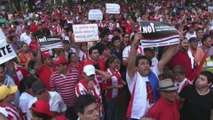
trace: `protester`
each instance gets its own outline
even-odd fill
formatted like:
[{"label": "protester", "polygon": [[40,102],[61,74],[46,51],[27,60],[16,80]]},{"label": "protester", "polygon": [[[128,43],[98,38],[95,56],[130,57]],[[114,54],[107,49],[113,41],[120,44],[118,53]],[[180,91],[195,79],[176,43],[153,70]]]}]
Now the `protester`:
[{"label": "protester", "polygon": [[[159,81],[159,88],[161,96],[159,100],[149,109],[146,115],[146,116],[151,117],[157,120],[180,120],[179,106],[179,102],[177,98],[177,91],[178,87],[176,86],[174,86],[173,81],[170,79],[166,79]],[[163,108],[165,109],[162,109]]]},{"label": "protester", "polygon": [[46,87],[42,82],[37,80],[37,81],[33,83],[32,87],[32,91],[35,96],[29,103],[28,105],[27,118],[29,120],[30,120],[32,116],[30,112],[31,107],[32,109],[32,104],[36,102],[38,100],[43,100],[47,101],[50,105],[50,111],[54,112],[54,114],[64,114],[67,109],[67,108],[60,94],[56,92],[52,91],[48,91]]},{"label": "protester", "polygon": [[151,68],[150,69],[151,64],[150,60],[146,57],[140,55],[136,57],[136,49],[140,40],[142,36],[141,33],[137,33],[135,37],[131,46],[130,55],[128,61],[127,71],[126,75],[127,83],[129,89],[131,93],[131,99],[128,108],[127,117],[128,115],[129,120],[139,119],[144,115],[145,115],[147,110],[159,99],[159,93],[157,88],[158,86],[158,81],[159,81],[157,77],[162,71],[167,62],[169,62],[169,61],[176,52],[176,48],[175,46],[171,47],[166,51],[161,59],[155,67]]},{"label": "protester", "polygon": [[76,101],[75,106],[75,111],[76,111],[78,116],[79,116],[78,120],[100,120],[99,115],[99,107],[101,106],[99,106],[95,97],[91,95],[81,95],[83,96],[79,96]]},{"label": "protester", "polygon": [[57,71],[52,74],[50,80],[50,87],[52,91],[54,91],[58,92],[61,96],[67,107],[66,116],[70,119],[77,119],[77,117],[75,113],[74,112],[74,108],[73,108],[75,100],[76,100],[75,90],[75,86],[76,86],[80,78],[80,74],[76,68],[68,68],[68,63],[65,57],[63,56],[59,56],[59,57],[55,62],[54,60],[54,65],[56,65],[56,67]]},{"label": "protester", "polygon": [[[201,120],[199,119],[206,120],[210,120],[210,118],[212,115],[212,109],[213,94],[211,88],[210,88],[213,82],[212,83],[213,78],[213,74],[212,73],[207,71],[203,71],[198,75],[196,80],[194,81],[194,85],[191,85],[183,89],[179,94],[180,97],[183,102],[183,106],[180,113],[181,113],[181,117],[180,115],[181,120]],[[189,114],[189,113],[193,113],[194,114]],[[200,109],[201,108],[203,109]]]},{"label": "protester", "polygon": [[[211,1],[196,1],[184,0],[180,1],[174,0],[170,1],[166,0],[162,1],[158,0],[154,1],[114,1],[111,8],[116,11],[117,5],[120,9],[118,14],[108,14],[105,1],[93,2],[86,0],[79,4],[77,3],[81,1],[72,2],[64,0],[57,2],[53,5],[43,0],[35,0],[35,6],[29,5],[29,10],[24,9],[13,10],[1,9],[0,16],[0,32],[3,31],[0,35],[1,41],[6,36],[7,44],[11,44],[17,55],[28,53],[28,51],[32,51],[33,56],[26,59],[19,59],[15,60],[4,56],[7,52],[2,45],[0,61],[6,66],[3,69],[0,64],[0,73],[2,76],[1,84],[12,86],[17,85],[20,89],[27,76],[33,76],[40,79],[44,83],[48,91],[52,85],[61,97],[73,95],[75,88],[85,89],[88,91],[86,87],[90,86],[90,82],[95,86],[100,87],[100,98],[105,106],[107,108],[105,97],[109,90],[105,93],[103,83],[111,80],[106,78],[96,71],[101,70],[106,72],[105,63],[111,56],[116,56],[115,64],[117,73],[119,73],[122,80],[126,81],[128,85],[118,89],[119,93],[114,101],[118,106],[119,111],[117,114],[119,120],[126,120],[126,114],[136,119],[153,119],[142,115],[144,115],[147,111],[158,100],[156,96],[160,92],[155,88],[159,87],[157,83],[153,88],[153,81],[157,81],[168,78],[174,79],[175,85],[179,86],[178,92],[182,91],[181,85],[187,83],[185,78],[187,78],[192,82],[201,70],[213,71],[213,53],[211,36],[213,32],[213,14],[211,10]],[[80,75],[79,79],[67,76],[76,82],[76,85],[80,79],[78,86],[67,82],[51,83],[51,77],[56,74],[62,78],[67,80],[66,72],[58,72],[60,68],[65,70],[74,71]],[[93,65],[96,70],[94,79],[98,79],[97,85],[94,85],[92,80],[88,83],[84,82],[86,78],[83,67],[88,65]],[[129,77],[133,77],[135,75],[126,76],[126,69],[128,74],[131,72],[128,61],[131,62],[130,67],[137,69],[135,72],[138,80],[132,83]],[[98,9],[104,14],[96,14],[95,17],[102,17],[102,20],[91,20],[91,9]],[[158,35],[151,36],[159,39],[155,42],[146,36],[160,32],[157,30],[169,30]],[[53,65],[62,56],[66,58],[66,65]],[[171,32],[169,29],[173,29],[180,36],[169,36],[175,39],[163,37]],[[138,32],[144,34],[136,44],[133,41]],[[74,104],[74,99],[65,97],[65,105]],[[166,23],[166,26],[158,27],[154,22],[161,22]],[[178,39],[182,40],[178,46],[179,50],[174,50],[176,46],[167,46],[179,43]],[[89,28],[87,24],[97,24],[99,28]],[[18,107],[18,100],[19,96],[16,91],[15,104]],[[143,21],[149,21],[151,26],[143,26]],[[135,60],[136,55],[144,55],[141,60]],[[180,70],[175,70],[175,74],[171,73],[176,66],[181,66]],[[150,39],[147,43],[148,47],[144,45],[144,41],[140,41],[147,38]],[[78,25],[83,27],[79,29],[73,29],[72,27]],[[173,51],[174,57],[170,60],[171,55],[168,51]],[[137,118],[130,115],[131,111],[135,114],[137,114]],[[100,39],[87,40],[91,37],[95,37]],[[55,77],[53,81],[57,81],[63,80]],[[13,1],[9,1],[16,5],[11,8],[19,6]],[[97,30],[97,34],[92,33],[91,30]],[[139,74],[144,72],[148,73],[145,76]],[[156,32],[151,32],[151,28],[155,28]],[[132,49],[136,48],[136,52],[131,53]],[[146,87],[145,81],[151,82]],[[30,47],[22,47],[23,43]],[[141,65],[141,61],[149,64]],[[160,44],[165,38],[165,44]],[[87,92],[83,92],[79,95],[87,94]],[[147,91],[151,97],[147,98]],[[168,59],[171,63],[166,65]],[[83,37],[79,42],[78,37]],[[133,93],[134,83],[136,88]],[[127,112],[128,102],[130,107]],[[134,59],[130,58],[133,53]],[[68,90],[73,91],[65,94]],[[80,29],[82,32],[75,32]],[[80,86],[83,82],[85,86]],[[154,103],[152,93],[154,93]],[[151,99],[152,104],[148,103]],[[168,56],[163,53],[169,53]],[[134,65],[140,63],[137,67]],[[71,85],[68,87],[63,87],[67,85]],[[130,101],[130,92],[132,98]],[[24,67],[19,66],[21,63]],[[57,39],[57,43],[53,40]],[[185,69],[186,73],[182,73]],[[147,103],[142,100],[149,101]],[[26,2],[22,5],[27,5]],[[59,38],[62,41],[58,42]],[[74,105],[69,105],[68,108]],[[78,116],[75,114],[71,116]],[[142,107],[138,109],[134,108]]]},{"label": "protester", "polygon": [[32,106],[31,112],[32,114],[32,119],[30,120],[38,120],[36,119],[43,120],[68,120],[63,114],[59,115],[55,115],[53,114],[55,113],[50,111],[50,107],[48,102],[44,100],[39,100],[35,102]]},{"label": "protester", "polygon": [[8,120],[22,120],[24,119],[21,113],[21,111],[12,104],[13,99],[14,101],[15,96],[16,95],[14,95],[17,90],[18,90],[17,86],[14,86],[10,87],[5,85],[1,85],[3,86],[0,86],[0,113],[1,113],[6,116]]}]

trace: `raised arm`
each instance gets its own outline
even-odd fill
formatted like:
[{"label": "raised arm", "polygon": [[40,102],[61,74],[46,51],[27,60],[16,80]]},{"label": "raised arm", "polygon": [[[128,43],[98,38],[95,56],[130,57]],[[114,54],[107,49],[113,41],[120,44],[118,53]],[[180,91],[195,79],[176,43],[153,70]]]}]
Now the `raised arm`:
[{"label": "raised arm", "polygon": [[128,76],[131,78],[135,76],[134,75],[136,71],[135,67],[136,57],[136,51],[138,44],[142,37],[142,34],[141,33],[137,33],[135,36],[135,37],[132,43],[131,48],[129,55],[127,69]]},{"label": "raised arm", "polygon": [[159,72],[162,72],[164,67],[171,59],[177,52],[178,50],[178,45],[173,45],[175,46],[170,46],[163,54],[160,60],[157,65]]}]

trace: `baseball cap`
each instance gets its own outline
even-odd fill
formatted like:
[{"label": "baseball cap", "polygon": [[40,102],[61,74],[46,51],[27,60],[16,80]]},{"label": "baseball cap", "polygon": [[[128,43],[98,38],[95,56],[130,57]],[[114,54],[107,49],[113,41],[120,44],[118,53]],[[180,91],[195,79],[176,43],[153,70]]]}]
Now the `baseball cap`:
[{"label": "baseball cap", "polygon": [[47,89],[45,85],[44,86],[44,82],[43,84],[42,82],[38,80],[39,81],[35,81],[32,85],[32,92],[36,95],[40,94],[42,92],[46,91]]},{"label": "baseball cap", "polygon": [[9,86],[4,85],[0,86],[0,100],[1,100],[8,96],[9,95],[13,94],[18,90],[17,86]]},{"label": "baseball cap", "polygon": [[88,76],[95,75],[95,67],[92,65],[86,65],[85,67],[84,65],[83,72]]},{"label": "baseball cap", "polygon": [[59,56],[54,62],[55,65],[62,64],[66,64],[67,62],[66,58],[63,56]]},{"label": "baseball cap", "polygon": [[48,102],[44,100],[37,100],[32,106],[31,108],[33,111],[47,115],[51,117],[54,116],[54,113],[50,111],[50,107]]}]

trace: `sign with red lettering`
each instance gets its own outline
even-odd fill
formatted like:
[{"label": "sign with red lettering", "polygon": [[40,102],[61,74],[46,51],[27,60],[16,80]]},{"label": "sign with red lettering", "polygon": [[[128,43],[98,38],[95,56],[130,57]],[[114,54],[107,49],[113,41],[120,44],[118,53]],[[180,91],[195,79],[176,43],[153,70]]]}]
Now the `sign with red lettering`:
[{"label": "sign with red lettering", "polygon": [[98,29],[98,25],[96,24],[75,24],[77,25],[73,25],[73,30],[74,38],[75,42],[86,42],[97,41],[99,40]]},{"label": "sign with red lettering", "polygon": [[17,56],[11,45],[7,44],[6,41],[7,40],[2,40],[0,43],[0,64],[2,64],[16,57]]},{"label": "sign with red lettering", "polygon": [[168,24],[160,22],[152,21],[144,21],[140,23],[140,28],[142,33],[143,39],[141,40],[141,44],[144,48],[147,47],[167,46],[170,45],[179,44],[179,33],[177,29],[172,26]]}]

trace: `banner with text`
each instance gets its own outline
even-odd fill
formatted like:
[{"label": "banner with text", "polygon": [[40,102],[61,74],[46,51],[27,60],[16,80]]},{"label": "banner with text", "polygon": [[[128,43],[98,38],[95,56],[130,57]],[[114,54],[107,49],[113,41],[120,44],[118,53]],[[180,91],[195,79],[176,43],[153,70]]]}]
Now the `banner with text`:
[{"label": "banner with text", "polygon": [[106,13],[109,14],[120,14],[120,5],[118,4],[110,3],[106,3]]},{"label": "banner with text", "polygon": [[89,20],[102,20],[103,18],[103,14],[101,10],[97,9],[91,9],[88,14],[89,14],[88,17]]},{"label": "banner with text", "polygon": [[85,42],[98,41],[99,39],[98,31],[98,27],[97,24],[75,24],[77,25],[73,25],[73,31],[75,42]]},{"label": "banner with text", "polygon": [[172,27],[172,26],[165,23],[152,21],[144,21],[140,23],[140,27],[143,37],[142,41],[141,39],[141,44],[144,48],[149,47],[166,46],[170,45],[179,44],[179,32],[175,29],[177,28]]},{"label": "banner with text", "polygon": [[50,37],[41,36],[37,37],[38,42],[39,40],[40,46],[41,51],[50,50],[51,49],[58,48],[62,48],[62,40],[58,37]]},{"label": "banner with text", "polygon": [[7,44],[6,40],[2,40],[1,38],[0,47],[0,64],[2,64],[16,57],[17,56],[15,51],[13,49],[11,45],[9,44]]}]

